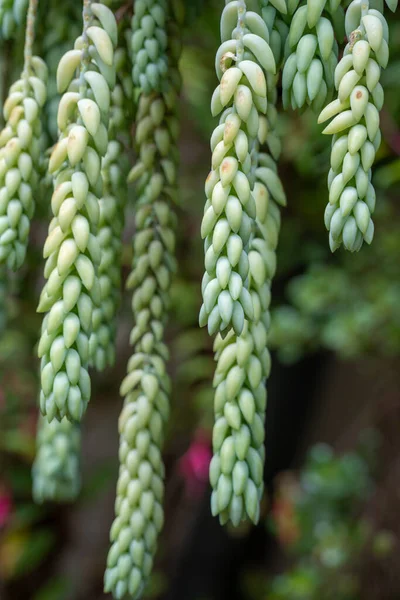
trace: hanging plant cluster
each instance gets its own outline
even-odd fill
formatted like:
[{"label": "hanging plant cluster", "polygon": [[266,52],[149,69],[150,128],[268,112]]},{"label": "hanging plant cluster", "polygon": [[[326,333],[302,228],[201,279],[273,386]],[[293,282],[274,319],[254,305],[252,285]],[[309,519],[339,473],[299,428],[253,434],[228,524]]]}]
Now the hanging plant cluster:
[{"label": "hanging plant cluster", "polygon": [[[5,124],[0,134],[0,291],[5,294],[6,269],[18,270],[25,262],[34,207],[43,205],[43,186],[51,182],[51,218],[43,250],[45,282],[37,308],[43,316],[38,352],[40,362],[39,420],[36,458],[33,468],[33,494],[36,502],[73,500],[79,492],[80,425],[91,397],[91,368],[101,370],[115,362],[116,317],[120,302],[122,241],[129,183],[133,184],[135,226],[132,267],[126,284],[132,295],[132,353],[121,388],[124,403],[119,422],[120,448],[115,512],[104,586],[117,600],[140,598],[150,574],[163,521],[164,469],[161,450],[169,413],[168,349],[165,340],[172,277],[176,269],[175,242],[177,224],[179,116],[181,33],[187,11],[203,6],[181,0],[135,0],[130,7],[123,2],[83,0],[81,28],[72,47],[66,48],[55,73],[47,66],[55,46],[66,44],[65,27],[56,28],[43,48],[43,59],[32,53],[39,0],[1,0],[0,25],[2,40],[11,38],[26,25],[23,71],[10,87],[3,108]],[[210,470],[212,514],[236,526],[246,518],[257,524],[263,490],[266,383],[271,365],[268,342],[272,280],[274,276],[281,215],[287,201],[277,166],[282,145],[276,131],[280,89],[284,109],[315,111],[332,141],[325,222],[332,252],[342,245],[352,253],[373,240],[375,196],[370,174],[381,139],[379,121],[385,95],[379,78],[389,59],[389,34],[382,0],[229,0],[221,4],[221,43],[214,60],[218,84],[211,100],[211,113],[219,120],[211,136],[211,169],[205,184],[206,202],[201,227],[205,255],[200,322],[215,339],[215,420]],[[122,137],[131,142],[137,161],[128,169]],[[72,6],[59,7],[67,22]],[[398,0],[385,0],[393,12]],[[54,145],[49,141],[56,130],[59,138]],[[134,139],[129,138],[133,119]]]}]

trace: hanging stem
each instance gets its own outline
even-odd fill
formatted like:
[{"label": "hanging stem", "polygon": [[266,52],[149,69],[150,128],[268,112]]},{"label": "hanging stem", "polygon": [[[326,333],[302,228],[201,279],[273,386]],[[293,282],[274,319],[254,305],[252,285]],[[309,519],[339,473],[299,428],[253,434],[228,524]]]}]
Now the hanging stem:
[{"label": "hanging stem", "polygon": [[35,23],[38,5],[39,0],[29,0],[29,4],[27,16],[26,31],[25,35],[24,56],[24,64],[23,75],[25,78],[29,77],[31,71],[32,51],[33,46],[35,38]]},{"label": "hanging stem", "polygon": [[233,33],[233,34],[237,41],[236,54],[236,60],[237,64],[243,60],[244,50],[243,38],[245,30],[245,22],[246,8],[246,4],[244,0],[239,0],[238,5],[238,17],[237,26]]},{"label": "hanging stem", "polygon": [[91,23],[92,17],[91,8],[92,0],[83,0],[83,30],[82,34],[83,44],[83,48],[82,59],[80,69],[80,84],[79,91],[82,97],[85,97],[87,89],[87,83],[84,77],[84,75],[87,70],[89,66],[90,61],[89,46],[89,40],[87,35],[87,31]]}]

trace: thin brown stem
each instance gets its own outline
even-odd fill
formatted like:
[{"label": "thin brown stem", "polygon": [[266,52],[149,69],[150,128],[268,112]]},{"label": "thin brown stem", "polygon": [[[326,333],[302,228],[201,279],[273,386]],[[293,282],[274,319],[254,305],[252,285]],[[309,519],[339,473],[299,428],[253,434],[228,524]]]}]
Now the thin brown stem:
[{"label": "thin brown stem", "polygon": [[31,70],[32,54],[32,50],[35,38],[35,23],[38,5],[39,0],[29,0],[29,4],[27,16],[26,31],[25,35],[24,56],[24,66],[23,73],[25,77],[29,77]]}]

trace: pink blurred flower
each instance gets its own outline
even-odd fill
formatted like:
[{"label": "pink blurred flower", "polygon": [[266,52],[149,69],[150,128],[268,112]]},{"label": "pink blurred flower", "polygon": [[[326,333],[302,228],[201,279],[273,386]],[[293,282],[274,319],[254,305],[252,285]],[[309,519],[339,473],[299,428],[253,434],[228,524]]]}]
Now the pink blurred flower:
[{"label": "pink blurred flower", "polygon": [[282,472],[276,479],[276,489],[274,501],[271,510],[271,515],[274,521],[277,531],[277,536],[283,546],[291,546],[299,540],[301,533],[297,518],[296,507],[296,503],[300,496],[300,490],[298,481],[291,472]]},{"label": "pink blurred flower", "polygon": [[11,493],[4,487],[0,485],[0,528],[4,527],[7,523],[12,511],[12,500]]},{"label": "pink blurred flower", "polygon": [[208,433],[203,430],[198,430],[195,434],[193,439],[188,449],[179,461],[179,471],[185,482],[187,491],[190,496],[197,496],[201,495],[207,483],[208,479],[209,465],[212,457],[210,445],[210,441]]}]

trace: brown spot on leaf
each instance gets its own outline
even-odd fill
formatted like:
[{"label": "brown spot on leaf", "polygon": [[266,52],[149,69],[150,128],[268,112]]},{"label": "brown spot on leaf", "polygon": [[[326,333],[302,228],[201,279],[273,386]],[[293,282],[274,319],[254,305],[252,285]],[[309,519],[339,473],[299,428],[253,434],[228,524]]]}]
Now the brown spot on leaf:
[{"label": "brown spot on leaf", "polygon": [[230,167],[229,162],[228,160],[224,159],[221,165],[221,170],[222,172],[226,172],[228,171]]},{"label": "brown spot on leaf", "polygon": [[229,134],[233,126],[231,122],[229,121],[228,120],[225,124],[224,133],[225,135]]}]

